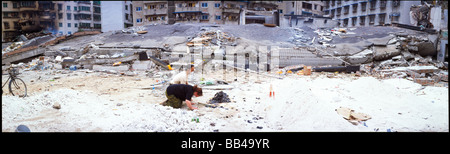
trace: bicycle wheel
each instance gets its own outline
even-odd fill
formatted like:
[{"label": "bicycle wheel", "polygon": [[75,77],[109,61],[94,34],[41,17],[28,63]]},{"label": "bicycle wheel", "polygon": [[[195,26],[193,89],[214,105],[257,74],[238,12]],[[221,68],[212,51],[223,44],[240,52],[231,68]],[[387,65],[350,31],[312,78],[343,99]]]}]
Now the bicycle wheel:
[{"label": "bicycle wheel", "polygon": [[22,79],[16,78],[12,80],[11,80],[9,84],[9,90],[10,92],[13,96],[26,97],[27,93],[27,88],[25,83]]}]

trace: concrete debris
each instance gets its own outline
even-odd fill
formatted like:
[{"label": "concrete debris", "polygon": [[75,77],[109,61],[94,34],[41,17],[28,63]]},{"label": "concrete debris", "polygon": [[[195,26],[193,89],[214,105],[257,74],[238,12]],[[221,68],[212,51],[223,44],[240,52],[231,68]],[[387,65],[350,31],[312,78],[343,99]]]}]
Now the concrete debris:
[{"label": "concrete debris", "polygon": [[341,108],[336,109],[336,112],[340,115],[345,119],[347,120],[354,125],[358,125],[360,121],[366,121],[372,118],[370,117],[372,116],[362,113],[354,113],[356,112],[352,109],[344,107],[339,107]]},{"label": "concrete debris", "polygon": [[207,103],[211,104],[222,103],[226,103],[231,102],[227,94],[228,93],[225,93],[222,91],[218,92],[214,95],[214,97]]}]

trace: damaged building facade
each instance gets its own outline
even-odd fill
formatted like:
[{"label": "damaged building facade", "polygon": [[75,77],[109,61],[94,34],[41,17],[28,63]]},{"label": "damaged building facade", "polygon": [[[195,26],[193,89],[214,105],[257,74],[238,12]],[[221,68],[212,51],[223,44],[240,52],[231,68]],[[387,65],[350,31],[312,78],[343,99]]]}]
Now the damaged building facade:
[{"label": "damaged building facade", "polygon": [[177,1],[173,2],[163,1],[137,1],[133,3],[133,15],[135,18],[132,23],[136,26],[140,26],[152,24],[169,24],[170,19],[175,23],[202,23],[223,24],[238,25],[242,23],[240,21],[242,12],[241,10],[247,7],[247,2],[241,1]]},{"label": "damaged building facade", "polygon": [[411,6],[415,5],[419,5],[422,3],[419,1],[399,1],[401,0],[387,1],[374,0],[366,1],[349,1],[334,0],[330,1],[325,1],[325,9],[324,11],[325,15],[330,16],[331,18],[340,22],[340,26],[345,27],[368,26],[373,26],[389,24],[397,23],[400,24],[405,24],[409,25],[410,21],[409,14]]},{"label": "damaged building facade", "polygon": [[101,24],[100,1],[2,1],[2,42],[10,42],[16,40],[21,34],[25,34],[42,31],[43,30],[48,33],[63,35],[72,34],[78,31],[85,31],[100,30]]}]

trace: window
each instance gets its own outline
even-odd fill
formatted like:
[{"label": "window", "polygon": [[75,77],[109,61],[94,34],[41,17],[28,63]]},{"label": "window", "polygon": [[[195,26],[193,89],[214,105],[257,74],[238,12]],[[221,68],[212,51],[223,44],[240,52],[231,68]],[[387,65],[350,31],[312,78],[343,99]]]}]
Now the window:
[{"label": "window", "polygon": [[374,24],[375,20],[375,15],[370,15],[369,18],[369,24],[372,25]]},{"label": "window", "polygon": [[379,24],[384,24],[385,22],[385,14],[379,14]]},{"label": "window", "polygon": [[18,4],[17,6],[18,3],[13,3],[13,8],[18,8]]},{"label": "window", "polygon": [[62,13],[58,13],[58,19],[62,19],[63,18],[63,14]]},{"label": "window", "polygon": [[218,8],[220,7],[220,3],[215,3],[215,7]]},{"label": "window", "polygon": [[70,10],[70,5],[69,7],[68,5],[66,10]]},{"label": "window", "polygon": [[4,27],[5,29],[9,29],[10,27],[9,22],[4,22]]},{"label": "window", "polygon": [[314,5],[314,10],[317,10],[317,6],[319,5]]},{"label": "window", "polygon": [[188,3],[188,7],[196,7],[195,3]]},{"label": "window", "polygon": [[146,5],[147,9],[156,9],[156,5],[147,5],[147,7]]},{"label": "window", "polygon": [[128,10],[128,5],[125,5],[125,10]]},{"label": "window", "polygon": [[128,16],[130,15],[126,13],[125,14],[125,19],[128,20],[129,20]]},{"label": "window", "polygon": [[94,13],[101,13],[101,8],[99,7],[94,7]]},{"label": "window", "polygon": [[62,4],[58,4],[58,11],[62,10]]},{"label": "window", "polygon": [[281,10],[280,8],[279,13],[282,14],[283,12],[282,8]]},{"label": "window", "polygon": [[221,16],[220,15],[216,15],[215,18],[217,20],[221,20]]},{"label": "window", "polygon": [[136,19],[137,24],[138,23],[141,23],[142,22],[142,18],[138,18],[140,19]]},{"label": "window", "polygon": [[94,21],[101,21],[101,15],[94,15],[96,14],[93,15]]},{"label": "window", "polygon": [[161,10],[163,8],[165,8],[165,4],[161,4],[160,6]]},{"label": "window", "polygon": [[71,31],[68,31],[69,36],[71,33],[72,35]]},{"label": "window", "polygon": [[101,24],[94,24],[94,28],[101,28]]},{"label": "window", "polygon": [[[141,11],[143,9],[140,7],[136,7],[136,11]],[[141,20],[142,20],[142,19],[141,18]]]},{"label": "window", "polygon": [[90,7],[82,6],[80,8],[81,11],[90,11]]},{"label": "window", "polygon": [[361,16],[360,19],[360,25],[365,25],[365,19],[366,17],[365,16]]},{"label": "window", "polygon": [[201,6],[204,8],[208,7],[208,3],[201,3]]},{"label": "window", "polygon": [[208,15],[204,15],[200,18],[203,20],[208,20]]},{"label": "window", "polygon": [[63,24],[61,23],[59,23],[59,27],[63,27]]},{"label": "window", "polygon": [[165,16],[161,16],[161,20],[165,20]]},{"label": "window", "polygon": [[75,22],[74,27],[78,27],[78,24],[76,23]]},{"label": "window", "polygon": [[3,8],[7,8],[7,6],[8,8],[7,3],[3,3]]},{"label": "window", "polygon": [[77,8],[75,5],[74,10],[75,11],[77,11],[78,6]]},{"label": "window", "polygon": [[67,13],[67,20],[71,20],[71,16],[72,18],[71,14],[72,13]]},{"label": "window", "polygon": [[71,27],[71,23],[67,23],[67,27]]}]

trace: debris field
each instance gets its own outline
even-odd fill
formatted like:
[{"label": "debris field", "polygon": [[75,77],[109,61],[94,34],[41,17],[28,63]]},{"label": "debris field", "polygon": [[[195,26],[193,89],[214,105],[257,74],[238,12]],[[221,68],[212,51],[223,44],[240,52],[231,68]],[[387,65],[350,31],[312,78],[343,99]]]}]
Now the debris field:
[{"label": "debris field", "polygon": [[[50,34],[29,34],[24,41],[8,44],[2,51],[2,72],[12,64],[19,68],[19,76],[27,85],[27,97],[11,96],[7,86],[3,87],[2,104],[2,132],[14,132],[19,125],[25,125],[33,132],[275,132],[300,132],[448,132],[448,63],[436,60],[435,55],[437,51],[431,47],[440,35],[394,27],[369,27],[324,29],[267,27],[259,24],[252,24],[239,26],[202,24],[176,24],[172,25],[153,25],[129,28],[124,30],[99,33],[94,32],[57,37]],[[193,63],[195,70],[189,77],[188,84],[203,87],[203,96],[192,98],[197,110],[189,110],[184,102],[181,110],[159,104],[166,100],[165,90],[174,75],[187,69]],[[8,77],[5,73],[2,77],[2,85]]]}]

